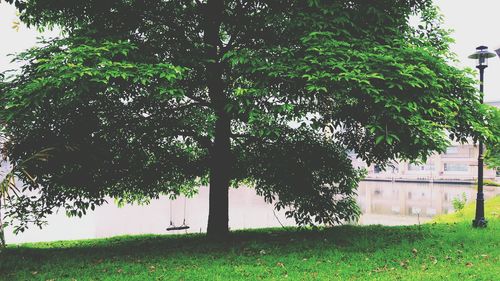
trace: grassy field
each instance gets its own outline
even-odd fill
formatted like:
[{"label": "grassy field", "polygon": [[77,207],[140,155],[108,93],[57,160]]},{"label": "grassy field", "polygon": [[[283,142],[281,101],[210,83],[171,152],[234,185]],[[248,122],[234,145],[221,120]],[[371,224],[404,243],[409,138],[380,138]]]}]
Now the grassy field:
[{"label": "grassy field", "polygon": [[[473,219],[475,214],[475,204],[467,204],[463,210],[456,212],[451,214],[438,216],[433,219],[433,222],[440,223],[458,223],[464,221],[469,221]],[[498,196],[485,201],[485,217],[491,222],[496,223],[500,223],[500,196]],[[500,236],[500,233],[497,234]]]},{"label": "grassy field", "polygon": [[0,280],[262,280],[500,280],[500,220],[497,212],[500,207],[500,196],[488,203],[490,226],[485,229],[472,229],[470,225],[472,205],[467,207],[461,216],[454,215],[438,218],[436,223],[408,227],[356,226],[345,226],[321,230],[271,229],[236,232],[228,243],[209,243],[200,235],[118,237],[109,239],[29,244],[9,247],[0,257]]}]

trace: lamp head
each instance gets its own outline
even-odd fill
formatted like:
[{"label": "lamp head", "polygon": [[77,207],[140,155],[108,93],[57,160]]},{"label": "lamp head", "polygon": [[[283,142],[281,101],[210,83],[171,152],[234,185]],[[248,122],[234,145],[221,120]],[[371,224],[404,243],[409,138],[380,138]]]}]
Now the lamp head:
[{"label": "lamp head", "polygon": [[[476,52],[470,55],[468,58],[477,60],[477,65],[475,66],[479,68],[483,67],[484,68],[488,66],[488,58],[491,58],[496,56],[496,54],[489,51],[488,52],[488,47],[484,46],[480,46],[476,48]],[[496,51],[500,51],[500,50],[498,50]]]}]

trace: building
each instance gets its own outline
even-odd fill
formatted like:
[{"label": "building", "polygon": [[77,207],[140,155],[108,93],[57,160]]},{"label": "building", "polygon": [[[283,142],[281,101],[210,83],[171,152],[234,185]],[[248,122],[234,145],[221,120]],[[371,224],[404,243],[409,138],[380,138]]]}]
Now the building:
[{"label": "building", "polygon": [[[363,162],[357,159],[352,160],[355,166],[366,168],[368,172],[367,180],[413,181],[437,182],[470,183],[477,181],[478,165],[477,167],[478,151],[478,147],[470,144],[460,145],[449,146],[444,154],[435,154],[428,158],[427,162],[420,165],[411,163],[404,161],[393,161],[384,171],[377,165],[372,165],[368,166]],[[494,180],[496,176],[496,171],[485,167],[484,172],[484,179]]]},{"label": "building", "polygon": [[[477,146],[472,144],[464,144],[454,143],[452,146],[448,147],[445,153],[432,155],[426,162],[420,165],[414,164],[404,161],[394,161],[388,165],[384,171],[377,165],[367,165],[362,161],[356,158],[356,154],[351,154],[351,158],[355,167],[367,168],[368,174],[366,180],[402,181],[415,182],[441,182],[446,183],[450,182],[457,183],[473,183],[477,181],[478,167],[478,158],[479,150]],[[484,167],[484,179],[489,180],[494,180],[497,176],[497,171]],[[489,104],[500,108],[500,101],[488,102]]]}]

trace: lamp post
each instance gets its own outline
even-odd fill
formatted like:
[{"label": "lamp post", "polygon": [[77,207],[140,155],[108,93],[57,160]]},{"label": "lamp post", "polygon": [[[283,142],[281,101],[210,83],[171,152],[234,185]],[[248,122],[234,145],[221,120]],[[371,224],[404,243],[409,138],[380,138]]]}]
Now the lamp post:
[{"label": "lamp post", "polygon": [[[478,171],[478,189],[476,203],[476,209],[475,218],[472,223],[473,227],[487,227],[487,222],[484,215],[484,204],[483,181],[483,163],[484,159],[483,152],[483,144],[481,140],[479,142]],[[484,84],[484,71],[488,66],[488,59],[497,56],[493,53],[488,51],[488,48],[485,46],[478,46],[474,54],[470,55],[469,58],[477,60],[476,68],[478,68],[480,73],[480,81],[481,103],[483,102]]]}]

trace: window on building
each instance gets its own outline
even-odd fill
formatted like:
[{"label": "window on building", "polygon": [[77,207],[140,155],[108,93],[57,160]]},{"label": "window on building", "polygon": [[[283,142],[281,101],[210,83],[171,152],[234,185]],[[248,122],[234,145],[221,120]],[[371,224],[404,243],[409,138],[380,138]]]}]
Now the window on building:
[{"label": "window on building", "polygon": [[444,166],[444,171],[453,172],[467,172],[468,170],[468,165],[463,163],[445,163]]},{"label": "window on building", "polygon": [[412,164],[408,164],[408,170],[411,171],[420,171],[421,169],[419,165]]},{"label": "window on building", "polygon": [[434,171],[435,169],[435,168],[434,164],[417,165],[415,164],[408,164],[408,170],[411,171]]}]

